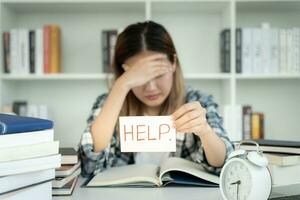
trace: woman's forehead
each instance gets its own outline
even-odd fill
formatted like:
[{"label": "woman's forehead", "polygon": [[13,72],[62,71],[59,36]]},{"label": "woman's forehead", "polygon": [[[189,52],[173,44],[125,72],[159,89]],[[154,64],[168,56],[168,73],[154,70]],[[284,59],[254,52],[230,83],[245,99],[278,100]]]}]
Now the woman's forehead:
[{"label": "woman's forehead", "polygon": [[134,62],[138,60],[146,57],[149,56],[157,54],[163,54],[160,52],[148,50],[143,50],[145,51],[142,51],[137,54],[135,54],[135,55],[131,57],[126,60],[126,64],[127,62],[128,64]]}]

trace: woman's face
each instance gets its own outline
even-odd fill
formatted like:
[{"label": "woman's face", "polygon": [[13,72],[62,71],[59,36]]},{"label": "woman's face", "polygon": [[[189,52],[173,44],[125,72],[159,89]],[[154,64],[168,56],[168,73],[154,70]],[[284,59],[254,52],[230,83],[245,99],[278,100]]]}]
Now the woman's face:
[{"label": "woman's face", "polygon": [[[145,84],[141,86],[135,87],[132,90],[135,96],[143,103],[149,108],[159,108],[167,98],[170,93],[172,87],[173,81],[173,74],[175,70],[176,66],[174,65],[166,58],[169,63],[172,70],[171,70],[163,75],[157,77],[151,80]],[[129,58],[125,63],[132,64],[136,62],[140,59],[150,55],[156,54],[158,52],[150,51],[147,50]]]}]

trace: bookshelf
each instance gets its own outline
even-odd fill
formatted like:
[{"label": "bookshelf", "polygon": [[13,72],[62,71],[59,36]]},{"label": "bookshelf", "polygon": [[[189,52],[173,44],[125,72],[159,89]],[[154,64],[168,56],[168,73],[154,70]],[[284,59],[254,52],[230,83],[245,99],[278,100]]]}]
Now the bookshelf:
[{"label": "bookshelf", "polygon": [[[220,69],[220,33],[222,29],[228,28],[232,29],[231,40],[231,60],[235,60],[235,27],[260,26],[261,22],[270,22],[272,27],[289,28],[295,26],[300,27],[300,1],[296,0],[287,1],[283,0],[247,0],[105,0],[72,0],[1,0],[0,5],[1,11],[1,32],[16,28],[22,28],[35,29],[46,24],[59,24],[62,32],[62,73],[47,75],[16,75],[4,74],[2,70],[3,64],[1,51],[0,96],[0,104],[1,108],[15,100],[26,100],[30,103],[47,105],[49,110],[49,117],[55,121],[55,138],[61,141],[61,146],[72,146],[76,147],[86,124],[85,122],[93,102],[98,95],[108,90],[111,76],[102,72],[101,34],[101,30],[112,28],[121,29],[134,22],[148,20],[153,20],[163,24],[170,32],[176,45],[187,84],[211,94],[219,104],[221,113],[225,104],[251,104],[254,109],[265,113],[266,137],[272,139],[287,139],[300,140],[297,124],[300,98],[300,74],[262,74],[248,75],[235,73],[235,62],[231,62],[231,73],[222,73]],[[281,117],[282,113],[285,117]]]}]

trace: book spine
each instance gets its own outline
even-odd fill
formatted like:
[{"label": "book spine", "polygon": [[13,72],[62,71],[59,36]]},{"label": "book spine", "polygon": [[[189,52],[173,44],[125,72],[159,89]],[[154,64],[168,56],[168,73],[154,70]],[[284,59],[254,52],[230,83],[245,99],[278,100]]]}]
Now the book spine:
[{"label": "book spine", "polygon": [[242,31],[239,27],[236,31],[236,73],[242,73]]},{"label": "book spine", "polygon": [[221,31],[220,36],[220,57],[221,55],[220,62],[220,66],[221,72],[225,72],[225,40],[224,31],[225,30]]},{"label": "book spine", "polygon": [[230,73],[230,30],[226,29],[225,32],[225,71],[226,73]]},{"label": "book spine", "polygon": [[263,69],[262,71],[262,33],[261,29],[257,28],[254,28],[253,31],[253,57],[253,73],[257,74],[262,73]]},{"label": "book spine", "polygon": [[11,38],[10,45],[10,49],[11,55],[10,53],[11,59],[11,73],[14,74],[18,74],[19,72],[19,65],[18,43],[18,30],[16,29],[12,29],[10,32],[10,40]]},{"label": "book spine", "polygon": [[280,29],[279,35],[280,45],[280,72],[283,73],[287,72],[287,66],[286,68],[287,64],[287,33],[285,29]]},{"label": "book spine", "polygon": [[243,116],[242,119],[243,126],[242,124],[243,134],[243,139],[251,139],[251,132],[252,130],[251,121],[252,107],[249,105],[244,105],[242,109]]},{"label": "book spine", "polygon": [[109,72],[112,72],[112,68],[114,56],[115,46],[117,40],[117,36],[118,34],[117,30],[113,30],[109,31],[109,36],[108,34],[109,38],[108,40],[109,42]]},{"label": "book spine", "polygon": [[38,74],[43,74],[44,61],[43,56],[43,50],[44,52],[43,43],[43,29],[36,29],[35,45],[36,49],[35,54],[35,73]]},{"label": "book spine", "polygon": [[35,31],[30,31],[29,34],[30,51],[30,73],[35,73],[35,48],[36,50],[35,45]]},{"label": "book spine", "polygon": [[287,73],[291,73],[293,68],[293,31],[292,29],[288,29],[287,32],[287,64],[286,69],[287,67],[286,71]]},{"label": "book spine", "polygon": [[109,60],[108,45],[108,32],[106,31],[102,31],[102,56],[103,72],[106,73],[108,72],[108,64]]},{"label": "book spine", "polygon": [[51,41],[50,43],[51,31],[50,26],[44,26],[43,31],[43,43],[44,51],[43,49],[44,59],[44,73],[50,73],[50,55]]},{"label": "book spine", "polygon": [[4,73],[10,73],[11,70],[10,69],[11,65],[10,67],[10,48],[9,50],[10,44],[9,45],[10,41],[10,33],[8,32],[4,32],[2,36],[3,36],[3,56],[4,60],[3,58],[4,64],[3,62],[4,66]]},{"label": "book spine", "polygon": [[264,137],[264,117],[263,113],[258,113],[254,112],[256,113],[252,113],[252,139],[254,140],[263,139]]},{"label": "book spine", "polygon": [[242,52],[242,61],[241,59],[242,65],[242,69],[241,69],[243,74],[251,74],[252,72],[252,45],[253,47],[252,40],[252,29],[248,28],[243,28],[242,31],[242,48],[241,46]]},{"label": "book spine", "polygon": [[270,39],[271,37],[270,46],[270,57],[271,72],[275,74],[275,73],[279,73],[279,41],[279,33],[278,29],[272,29],[271,32]]},{"label": "book spine", "polygon": [[50,50],[51,54],[50,52],[51,57],[50,58],[50,73],[58,73],[61,71],[60,60],[60,30],[58,26],[54,25],[52,25],[51,27],[50,25],[51,33],[51,37],[50,41],[51,41]]}]

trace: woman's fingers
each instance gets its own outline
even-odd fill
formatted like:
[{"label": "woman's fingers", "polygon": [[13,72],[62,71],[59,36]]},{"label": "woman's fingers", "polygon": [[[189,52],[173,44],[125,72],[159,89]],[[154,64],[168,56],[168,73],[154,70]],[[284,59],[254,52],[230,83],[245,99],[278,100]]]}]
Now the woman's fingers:
[{"label": "woman's fingers", "polygon": [[188,128],[198,126],[200,125],[206,122],[205,121],[205,120],[200,117],[200,114],[199,117],[192,119],[188,121],[180,126],[176,126],[176,130],[180,132],[183,132],[183,130],[190,129]]},{"label": "woman's fingers", "polygon": [[181,106],[178,110],[173,113],[172,116],[173,120],[175,121],[184,115],[184,114],[197,108],[200,106],[201,106],[199,102],[192,102],[185,104]]}]

